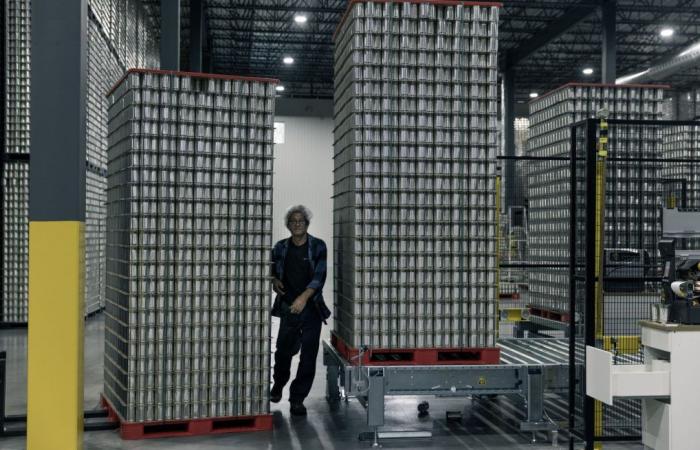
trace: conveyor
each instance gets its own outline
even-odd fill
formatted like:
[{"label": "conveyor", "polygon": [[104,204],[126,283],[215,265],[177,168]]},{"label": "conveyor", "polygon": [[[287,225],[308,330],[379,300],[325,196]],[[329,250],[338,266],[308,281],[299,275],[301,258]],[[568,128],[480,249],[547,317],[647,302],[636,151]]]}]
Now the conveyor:
[{"label": "conveyor", "polygon": [[[526,419],[519,424],[522,431],[554,431],[559,427],[551,421],[544,418],[544,392],[562,393],[569,391],[568,339],[539,339],[503,339],[498,342],[501,352],[501,363],[496,365],[407,365],[363,366],[354,361],[346,361],[327,340],[323,342],[324,364],[327,368],[327,400],[332,403],[342,398],[355,397],[366,407],[368,427],[372,430],[375,446],[380,438],[403,437],[431,437],[430,432],[381,432],[377,430],[384,425],[385,397],[396,395],[455,397],[479,395],[520,394],[526,399],[527,411]],[[584,348],[581,344],[576,348],[577,378],[580,379]]]}]

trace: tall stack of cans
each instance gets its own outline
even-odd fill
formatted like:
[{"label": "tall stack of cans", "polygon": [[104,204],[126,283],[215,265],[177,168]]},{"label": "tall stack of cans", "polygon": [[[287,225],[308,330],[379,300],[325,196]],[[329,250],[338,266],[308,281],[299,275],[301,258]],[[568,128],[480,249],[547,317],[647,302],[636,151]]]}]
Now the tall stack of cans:
[{"label": "tall stack of cans", "polygon": [[374,348],[454,348],[494,346],[495,339],[497,259],[496,232],[497,76],[498,9],[497,5],[446,1],[404,2],[352,1],[335,37],[335,151],[334,192],[335,336],[354,349],[366,344]]},{"label": "tall stack of cans", "polygon": [[[661,191],[659,164],[640,164],[638,160],[659,158],[659,130],[640,127],[624,128],[624,132],[618,133],[611,126],[609,152],[610,156],[629,160],[614,162],[606,174],[605,248],[637,249],[654,247],[661,232],[660,216],[654,212]],[[571,127],[574,123],[596,116],[601,110],[606,109],[610,119],[640,119],[657,120],[662,118],[664,88],[660,86],[580,84],[565,85],[530,102],[530,119],[528,156],[569,158],[571,150]],[[530,161],[528,181],[529,210],[528,215],[528,251],[530,262],[547,266],[569,265],[569,222],[570,164],[568,160]],[[569,306],[569,277],[567,268],[546,267],[531,269],[529,279],[529,298],[531,306],[553,311],[566,312]]]},{"label": "tall stack of cans", "polygon": [[30,35],[30,5],[28,0],[8,0],[3,3],[5,24],[3,37],[5,70],[4,82],[4,143],[2,167],[2,187],[3,191],[2,218],[3,249],[2,254],[2,315],[0,321],[7,323],[26,323],[28,311],[27,303],[28,289],[28,186],[29,162],[27,158],[29,151]]},{"label": "tall stack of cans", "polygon": [[85,233],[85,310],[88,314],[105,307],[106,230],[107,104],[105,94],[123,75],[126,68],[136,66],[157,67],[159,58],[157,44],[148,16],[137,0],[128,0],[117,2],[106,0],[90,0],[89,5],[88,38],[88,64],[86,142],[86,206]]},{"label": "tall stack of cans", "polygon": [[131,70],[110,95],[109,121],[107,253],[107,300],[105,326],[105,375],[104,396],[123,420],[129,422],[258,415],[269,413],[270,336],[268,266],[272,235],[273,123],[275,80],[182,74],[177,72]]},{"label": "tall stack of cans", "polygon": [[[104,306],[106,193],[106,123],[107,119],[105,93],[123,74],[126,68],[136,66],[156,67],[159,63],[157,35],[145,10],[138,0],[89,0],[88,5],[88,75],[86,117],[87,138],[85,248],[85,312],[89,314]],[[5,28],[3,38],[5,61],[5,107],[4,150],[6,163],[1,161],[4,196],[2,215],[3,250],[2,255],[2,290],[0,323],[26,323],[28,319],[28,204],[30,120],[30,50],[31,4],[30,0],[7,0],[4,4]]]}]

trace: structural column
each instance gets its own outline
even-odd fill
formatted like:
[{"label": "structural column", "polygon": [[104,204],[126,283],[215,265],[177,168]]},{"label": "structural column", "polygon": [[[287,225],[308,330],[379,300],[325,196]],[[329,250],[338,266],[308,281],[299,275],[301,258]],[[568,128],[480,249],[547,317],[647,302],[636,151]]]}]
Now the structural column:
[{"label": "structural column", "polygon": [[29,207],[29,298],[28,365],[28,416],[27,449],[82,449],[83,416],[84,227],[85,215],[86,135],[86,86],[87,0],[31,0],[32,33],[30,202]]},{"label": "structural column", "polygon": [[508,68],[503,74],[503,125],[504,147],[504,166],[503,177],[505,186],[504,205],[504,211],[507,212],[510,206],[514,206],[517,202],[516,166],[515,155],[515,135],[514,131],[515,121],[515,88],[514,83],[515,73],[512,68]]},{"label": "structural column", "polygon": [[161,69],[168,70],[180,70],[180,0],[161,0],[160,5],[160,10],[161,14],[160,21],[160,59]]},{"label": "structural column", "polygon": [[605,0],[602,5],[602,67],[601,74],[603,83],[607,83],[614,84],[616,79],[616,0]]},{"label": "structural column", "polygon": [[189,70],[193,72],[202,72],[203,50],[203,46],[204,42],[203,38],[204,22],[203,0],[191,0],[190,9],[190,35]]}]

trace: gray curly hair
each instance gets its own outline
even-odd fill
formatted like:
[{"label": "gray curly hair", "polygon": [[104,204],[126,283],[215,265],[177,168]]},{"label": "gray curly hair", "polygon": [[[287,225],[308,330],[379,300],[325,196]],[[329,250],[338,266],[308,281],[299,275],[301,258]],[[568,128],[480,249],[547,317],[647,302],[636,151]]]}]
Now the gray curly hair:
[{"label": "gray curly hair", "polygon": [[306,221],[307,225],[310,224],[311,219],[313,215],[309,209],[303,205],[295,205],[288,208],[285,215],[285,225],[288,225],[292,215],[296,213],[299,213],[303,215],[305,221]]}]

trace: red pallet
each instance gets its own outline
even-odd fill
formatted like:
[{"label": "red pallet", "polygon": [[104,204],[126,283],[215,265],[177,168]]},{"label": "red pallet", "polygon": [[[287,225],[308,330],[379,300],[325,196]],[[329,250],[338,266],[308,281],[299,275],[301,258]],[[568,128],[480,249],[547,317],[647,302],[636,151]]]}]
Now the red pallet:
[{"label": "red pallet", "polygon": [[[466,347],[464,348],[419,348],[397,349],[373,349],[363,354],[362,364],[368,366],[409,365],[477,365],[500,364],[500,348],[494,347]],[[346,344],[342,339],[332,332],[331,337],[331,343],[344,359],[355,365],[359,364],[358,350]]]},{"label": "red pallet", "polygon": [[529,308],[530,315],[539,317],[559,322],[568,323],[570,320],[570,314],[563,312],[556,311],[533,307]]},{"label": "red pallet", "polygon": [[108,411],[108,419],[120,423],[120,435],[123,440],[137,440],[155,438],[186,436],[197,436],[215,434],[273,430],[273,415],[223,417],[196,419],[174,420],[138,423],[122,421],[107,399],[101,394],[100,404]]}]

